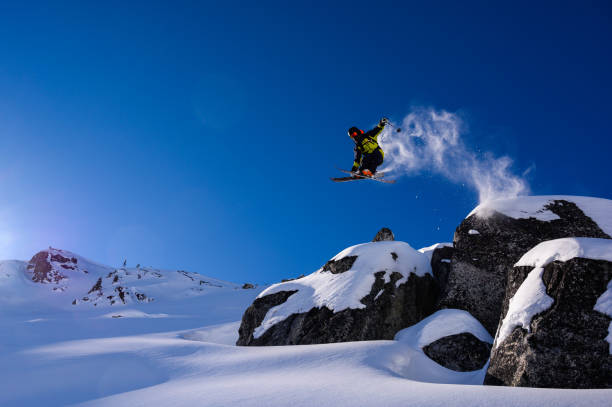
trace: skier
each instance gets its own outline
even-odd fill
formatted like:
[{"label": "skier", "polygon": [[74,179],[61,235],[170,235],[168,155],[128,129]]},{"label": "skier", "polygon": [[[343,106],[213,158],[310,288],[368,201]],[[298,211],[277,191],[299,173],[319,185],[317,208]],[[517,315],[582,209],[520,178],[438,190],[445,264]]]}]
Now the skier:
[{"label": "skier", "polygon": [[348,131],[348,133],[355,143],[354,152],[354,163],[351,172],[358,172],[365,176],[372,177],[376,172],[376,168],[382,164],[384,159],[384,153],[378,143],[378,137],[384,128],[388,123],[388,119],[383,117],[375,128],[365,133],[356,127],[351,127]]}]

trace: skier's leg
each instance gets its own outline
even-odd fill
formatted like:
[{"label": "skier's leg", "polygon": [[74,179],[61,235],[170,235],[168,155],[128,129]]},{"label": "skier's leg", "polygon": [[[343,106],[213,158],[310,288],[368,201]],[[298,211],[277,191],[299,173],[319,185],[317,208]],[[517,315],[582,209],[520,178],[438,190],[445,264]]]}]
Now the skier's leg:
[{"label": "skier's leg", "polygon": [[383,163],[383,156],[381,152],[377,149],[371,154],[364,155],[362,162],[362,166],[360,170],[362,171],[366,169],[370,170],[372,174],[375,174],[377,167]]},{"label": "skier's leg", "polygon": [[373,175],[372,167],[375,167],[374,162],[375,164],[375,157],[373,157],[373,154],[364,154],[362,160],[362,164],[359,170],[362,174],[365,170],[369,170]]}]

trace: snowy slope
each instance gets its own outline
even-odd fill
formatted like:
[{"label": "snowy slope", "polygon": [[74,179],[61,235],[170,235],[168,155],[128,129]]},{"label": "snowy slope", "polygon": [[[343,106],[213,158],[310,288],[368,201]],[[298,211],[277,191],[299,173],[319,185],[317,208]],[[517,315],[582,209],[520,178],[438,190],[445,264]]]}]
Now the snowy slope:
[{"label": "snowy slope", "polygon": [[516,219],[532,217],[542,221],[550,221],[560,218],[555,214],[544,206],[556,200],[563,200],[574,203],[604,231],[607,235],[612,236],[612,200],[600,198],[575,196],[553,195],[549,196],[523,196],[507,199],[494,200],[482,203],[473,210],[468,216],[475,214],[479,216],[486,217],[493,211],[499,212],[505,215]]},{"label": "snowy slope", "polygon": [[[207,342],[188,340],[193,331],[173,332],[76,340],[29,347],[18,355],[18,360],[10,360],[12,374],[2,373],[1,388],[0,399],[1,405],[63,405],[78,403],[89,406],[295,406],[332,406],[336,407],[373,406],[487,406],[499,407],[523,405],[554,406],[607,406],[612,395],[610,390],[570,390],[515,388],[471,385],[481,380],[482,372],[461,373],[442,368],[409,343],[400,341],[378,341],[296,346],[261,347],[237,347],[223,344],[229,342],[221,335],[222,343],[215,343],[213,333]],[[218,324],[212,330],[223,330]],[[205,327],[200,333],[206,335]]]},{"label": "snowy slope", "polygon": [[201,295],[216,289],[239,289],[239,285],[203,276],[194,272],[161,270],[149,267],[140,267],[134,268],[122,267],[116,268],[99,264],[69,251],[50,248],[36,254],[30,262],[18,261],[0,261],[0,304],[27,304],[32,307],[36,303],[50,307],[58,308],[122,306],[130,304],[169,300]]}]

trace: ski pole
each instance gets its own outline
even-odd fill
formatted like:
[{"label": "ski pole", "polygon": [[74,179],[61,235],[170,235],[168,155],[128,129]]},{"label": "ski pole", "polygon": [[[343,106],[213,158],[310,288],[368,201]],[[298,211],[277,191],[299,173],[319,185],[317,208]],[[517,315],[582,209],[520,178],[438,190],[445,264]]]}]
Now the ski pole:
[{"label": "ski pole", "polygon": [[397,133],[401,132],[402,130],[401,128],[394,125],[389,122],[387,124],[393,128],[395,128]]}]

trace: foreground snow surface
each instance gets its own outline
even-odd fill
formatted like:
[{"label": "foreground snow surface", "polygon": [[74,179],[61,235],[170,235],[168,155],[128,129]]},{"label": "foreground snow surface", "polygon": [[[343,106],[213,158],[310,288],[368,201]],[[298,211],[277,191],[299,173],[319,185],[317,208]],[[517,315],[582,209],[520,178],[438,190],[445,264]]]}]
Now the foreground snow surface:
[{"label": "foreground snow surface", "polygon": [[[0,406],[59,406],[68,405],[107,406],[335,406],[508,406],[527,405],[550,406],[608,406],[612,390],[563,390],[493,387],[481,386],[483,371],[461,373],[445,369],[426,357],[419,347],[439,335],[466,329],[485,339],[485,334],[466,312],[451,310],[443,311],[404,331],[399,341],[377,341],[316,345],[263,347],[234,347],[242,313],[258,293],[251,290],[219,290],[219,292],[162,305],[153,303],[116,311],[126,314],[124,318],[108,318],[108,310],[80,310],[76,312],[46,312],[34,309],[0,309]],[[167,317],[150,318],[160,313]]]}]

